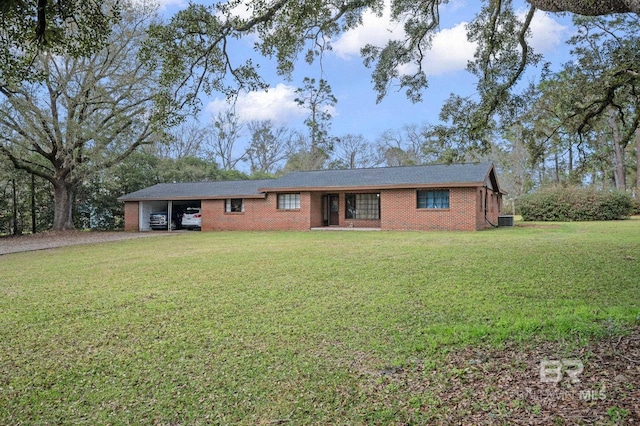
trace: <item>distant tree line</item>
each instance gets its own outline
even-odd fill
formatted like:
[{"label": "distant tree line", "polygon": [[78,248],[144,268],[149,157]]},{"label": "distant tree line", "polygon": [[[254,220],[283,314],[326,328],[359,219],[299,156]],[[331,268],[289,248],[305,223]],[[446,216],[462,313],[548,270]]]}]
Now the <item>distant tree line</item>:
[{"label": "distant tree line", "polygon": [[[439,124],[420,123],[386,131],[372,141],[358,134],[336,135],[332,130],[332,112],[339,103],[326,79],[305,77],[296,93],[296,103],[307,112],[301,132],[266,121],[243,122],[231,106],[202,124],[189,117],[198,104],[198,93],[225,93],[231,101],[240,90],[266,87],[252,61],[236,65],[229,54],[227,41],[252,33],[260,38],[255,48],[267,58],[275,57],[280,74],[290,77],[296,56],[309,47],[305,60],[311,63],[322,56],[327,40],[359,24],[359,17],[367,9],[377,10],[378,2],[344,2],[339,10],[326,1],[254,3],[253,18],[237,19],[228,5],[191,5],[167,22],[160,20],[152,7],[118,0],[102,2],[59,1],[68,8],[37,8],[47,2],[11,0],[0,5],[0,15],[13,31],[0,31],[0,45],[5,61],[0,64],[0,234],[76,228],[115,229],[122,227],[122,207],[116,197],[159,182],[263,178],[295,170],[389,166],[490,160],[497,164],[502,185],[514,202],[537,189],[552,186],[586,186],[601,190],[615,189],[636,195],[640,186],[640,28],[637,1],[607,2],[578,1],[570,8],[578,31],[570,41],[573,57],[556,73],[544,66],[541,78],[527,85],[520,80],[524,70],[542,59],[527,45],[526,36],[536,7],[556,11],[557,2],[529,1],[531,8],[523,21],[517,17],[510,2],[479,2],[480,12],[468,28],[469,36],[479,47],[467,69],[478,78],[478,97],[451,96],[442,107]],[[439,23],[439,2],[429,0],[419,11],[412,2],[399,2],[394,19],[404,20],[407,39],[379,48],[369,45],[363,52],[365,64],[373,68],[374,88],[382,99],[394,81],[416,102],[427,83],[422,58]],[[397,71],[412,62],[417,68],[414,75],[403,75]],[[23,16],[34,16],[35,25]]]}]

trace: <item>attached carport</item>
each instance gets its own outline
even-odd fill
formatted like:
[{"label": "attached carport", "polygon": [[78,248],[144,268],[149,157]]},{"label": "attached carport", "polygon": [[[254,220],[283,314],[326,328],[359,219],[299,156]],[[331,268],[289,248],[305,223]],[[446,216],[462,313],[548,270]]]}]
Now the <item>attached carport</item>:
[{"label": "attached carport", "polygon": [[[157,212],[167,212],[169,216],[175,221],[179,230],[179,219],[188,207],[201,207],[201,194],[206,192],[211,183],[209,182],[197,182],[195,183],[167,183],[157,184],[147,188],[119,197],[119,201],[125,202],[125,222],[128,214],[130,219],[137,218],[137,224],[130,222],[129,225],[125,224],[125,229],[143,231],[151,231],[150,220],[151,214]],[[170,220],[166,229],[170,231]]]},{"label": "attached carport", "polygon": [[[168,203],[174,216],[173,217],[181,218],[186,211],[188,207],[195,208],[201,208],[201,200],[173,200]],[[181,224],[177,223],[179,229],[181,228]]]},{"label": "attached carport", "polygon": [[[186,211],[187,207],[198,207],[202,209],[203,230],[213,230],[213,223],[217,214],[224,214],[224,200],[236,198],[265,198],[265,194],[258,190],[271,180],[243,180],[241,181],[224,181],[157,184],[119,197],[118,200],[125,203],[125,230],[134,231],[151,231],[150,215],[155,212],[166,212],[174,218]],[[207,210],[206,200],[223,200],[218,211]]]},{"label": "attached carport", "polygon": [[[201,200],[183,199],[176,200],[139,200],[139,215],[138,222],[140,231],[148,231],[152,230],[150,224],[150,217],[152,213],[159,212],[167,212],[169,217],[176,222],[177,229],[180,229],[180,224],[179,219],[188,207],[201,207]],[[169,225],[168,227],[169,232],[171,227]]]},{"label": "attached carport", "polygon": [[150,217],[151,213],[156,212],[168,211],[171,203],[170,201],[155,200],[151,201],[139,201],[139,213],[138,222],[140,231],[151,231],[150,222]]}]

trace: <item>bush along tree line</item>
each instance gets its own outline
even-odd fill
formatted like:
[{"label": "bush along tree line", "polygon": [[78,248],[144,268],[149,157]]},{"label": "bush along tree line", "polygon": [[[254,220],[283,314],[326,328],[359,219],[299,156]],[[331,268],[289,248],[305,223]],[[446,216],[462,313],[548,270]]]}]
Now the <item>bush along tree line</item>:
[{"label": "bush along tree line", "polygon": [[[81,228],[114,229],[122,226],[122,207],[115,201],[119,195],[161,182],[259,178],[293,170],[365,167],[490,160],[499,168],[502,186],[514,200],[527,202],[527,194],[550,185],[585,185],[605,191],[612,189],[637,193],[640,185],[640,43],[639,2],[635,0],[608,2],[527,0],[529,11],[521,17],[510,2],[478,1],[478,14],[468,26],[468,37],[478,48],[467,70],[477,78],[477,99],[452,95],[442,107],[439,124],[412,125],[382,133],[374,142],[357,135],[333,135],[331,113],[339,103],[327,79],[303,78],[295,102],[308,112],[302,132],[294,132],[267,121],[243,123],[231,108],[199,128],[184,118],[198,111],[200,94],[224,94],[231,100],[242,90],[260,90],[269,86],[256,63],[230,54],[234,40],[247,36],[256,40],[256,52],[275,62],[281,77],[290,79],[299,56],[311,64],[320,61],[331,39],[361,24],[364,12],[382,13],[378,0],[346,1],[337,6],[324,0],[267,2],[246,0],[249,17],[236,16],[238,2],[219,2],[209,6],[191,4],[168,19],[160,19],[152,6],[128,1],[83,2],[76,0],[58,0],[56,8],[46,2],[9,0],[0,5],[0,17],[10,30],[0,33],[0,146],[0,234]],[[440,26],[440,0],[418,2],[395,1],[391,19],[403,25],[406,38],[362,49],[364,64],[372,69],[372,81],[380,102],[392,87],[401,87],[412,101],[419,102],[428,84],[424,56]],[[523,73],[544,62],[529,46],[530,25],[537,10],[572,13],[577,31],[570,41],[573,58],[556,73],[542,66],[542,76],[522,85]],[[559,216],[572,221],[589,215],[581,214]],[[607,213],[601,217],[625,217]]]},{"label": "bush along tree line", "polygon": [[635,201],[629,193],[615,190],[609,191],[596,190],[592,188],[576,187],[549,187],[524,196],[520,202],[520,212],[524,220],[531,221],[581,221],[618,220],[627,218],[636,211],[637,207]]}]

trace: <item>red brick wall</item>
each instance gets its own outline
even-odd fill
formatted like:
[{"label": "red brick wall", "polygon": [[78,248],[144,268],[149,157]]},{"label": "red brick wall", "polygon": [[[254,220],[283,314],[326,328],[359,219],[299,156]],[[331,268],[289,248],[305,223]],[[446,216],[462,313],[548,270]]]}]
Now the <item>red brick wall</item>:
[{"label": "red brick wall", "polygon": [[[487,219],[494,225],[498,226],[498,217],[502,214],[501,210],[502,206],[502,196],[498,193],[490,192],[488,200],[489,204],[487,215]],[[489,224],[486,225],[490,226]]]},{"label": "red brick wall", "polygon": [[[380,190],[380,220],[357,220],[345,218],[346,202],[346,192],[339,192],[339,227],[367,227],[394,230],[478,230],[491,226],[485,222],[484,209],[484,188],[450,188],[450,208],[438,210],[416,208],[416,189]],[[269,193],[265,199],[244,199],[244,213],[225,213],[225,200],[202,200],[202,231],[240,230],[306,230],[324,225],[323,197],[325,193],[317,192],[313,193],[304,192],[300,194],[300,210],[277,210],[277,194]],[[139,231],[139,202],[125,202],[125,231]],[[500,195],[489,192],[487,219],[497,225],[501,204]]]},{"label": "red brick wall", "polygon": [[481,230],[479,229],[484,229],[486,224],[485,220],[484,211],[484,199],[485,189],[481,187],[476,189],[476,229]]},{"label": "red brick wall", "polygon": [[124,209],[124,216],[125,220],[124,231],[139,231],[139,202],[135,201],[136,202],[125,202]]},{"label": "red brick wall", "polygon": [[[495,193],[490,190],[486,190],[485,188],[478,188],[477,192],[476,207],[476,225],[478,229],[490,228],[492,224],[497,226],[498,222],[498,218],[502,213],[502,195],[499,193]],[[486,196],[486,217],[485,214],[485,194]]]},{"label": "red brick wall", "polygon": [[202,231],[240,230],[308,230],[311,226],[311,196],[309,192],[300,194],[300,210],[277,210],[277,194],[271,193],[264,199],[244,199],[244,213],[225,213],[225,200],[202,200]]},{"label": "red brick wall", "polygon": [[324,225],[324,213],[323,209],[324,207],[323,202],[323,198],[324,194],[319,192],[310,193],[310,227],[320,227]]},{"label": "red brick wall", "polygon": [[476,220],[476,188],[450,188],[450,209],[417,209],[417,189],[398,189],[381,191],[381,229],[394,230],[478,230]]},{"label": "red brick wall", "polygon": [[[324,226],[323,198],[326,193],[316,192],[301,192],[300,197],[300,210],[277,210],[277,194],[269,193],[266,199],[244,199],[244,213],[224,213],[225,200],[203,200],[201,204],[203,217],[202,230],[207,231],[238,230],[307,230],[311,228]],[[359,220],[345,219],[345,193],[339,193],[339,226],[344,227],[373,227],[380,227],[380,220]]]}]

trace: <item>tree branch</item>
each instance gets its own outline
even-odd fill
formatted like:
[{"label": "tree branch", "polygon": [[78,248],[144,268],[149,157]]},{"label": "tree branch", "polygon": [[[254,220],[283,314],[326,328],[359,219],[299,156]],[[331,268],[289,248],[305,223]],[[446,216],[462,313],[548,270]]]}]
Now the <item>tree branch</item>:
[{"label": "tree branch", "polygon": [[636,0],[601,0],[597,1],[591,0],[578,1],[572,0],[526,0],[534,7],[549,12],[569,12],[586,16],[595,16],[610,15],[616,13],[633,13],[640,14],[640,1]]}]

